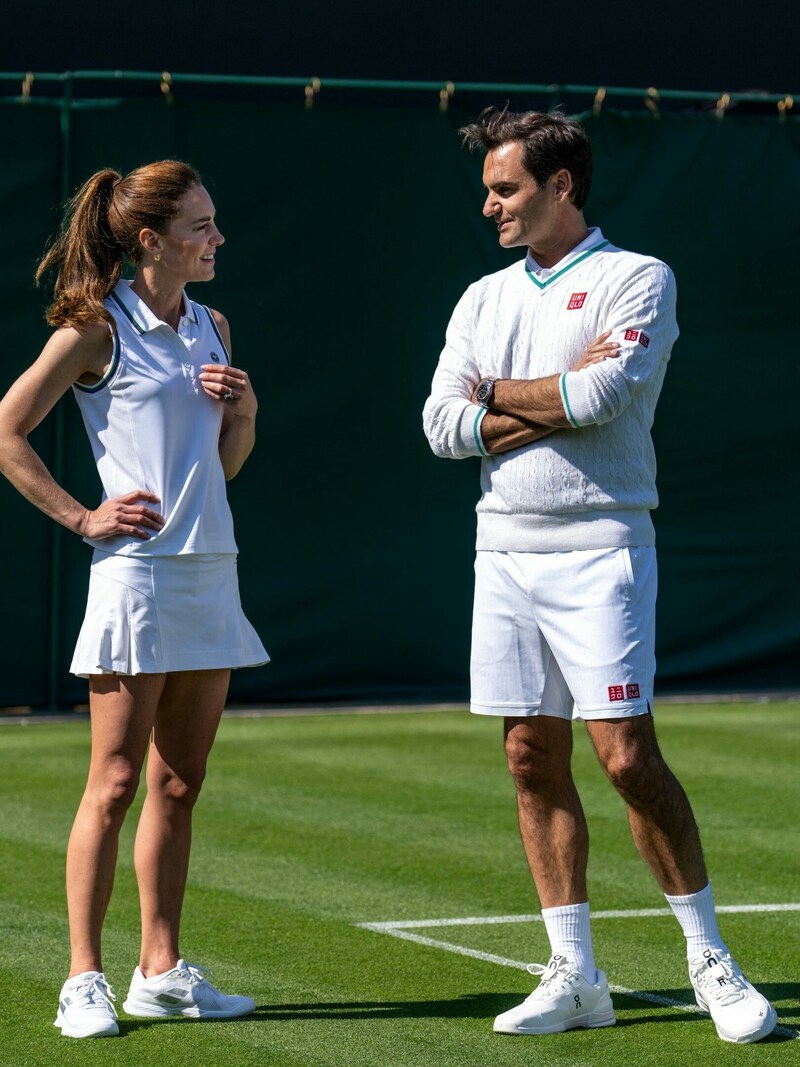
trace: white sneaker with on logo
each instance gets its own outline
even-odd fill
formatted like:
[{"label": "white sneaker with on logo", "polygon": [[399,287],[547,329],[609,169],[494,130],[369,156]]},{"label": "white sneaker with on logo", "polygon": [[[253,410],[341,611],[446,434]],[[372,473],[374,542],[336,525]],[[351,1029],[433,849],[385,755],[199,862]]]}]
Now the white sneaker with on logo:
[{"label": "white sneaker with on logo", "polygon": [[500,1015],[494,1020],[494,1032],[519,1035],[540,1035],[560,1032],[575,1028],[609,1027],[616,1022],[605,973],[598,969],[596,982],[592,983],[571,968],[569,961],[564,956],[554,955],[546,966],[532,964],[528,966],[529,973],[542,975],[540,984],[522,1004]]},{"label": "white sneaker with on logo", "polygon": [[116,999],[102,972],[90,971],[69,978],[63,985],[59,998],[59,1006],[54,1025],[60,1029],[62,1035],[76,1038],[117,1036],[119,1032],[116,1012],[111,1002]]},{"label": "white sneaker with on logo", "polygon": [[775,1009],[748,981],[737,964],[728,953],[706,950],[703,955],[692,960],[689,966],[691,980],[698,1006],[709,1013],[722,1040],[735,1043],[754,1043],[769,1035],[777,1024],[777,1015]]},{"label": "white sneaker with on logo", "polygon": [[226,995],[217,990],[206,978],[204,970],[181,959],[174,968],[160,975],[146,978],[139,967],[135,968],[127,998],[123,1004],[124,1011],[131,1016],[150,1018],[181,1016],[198,1019],[232,1019],[252,1013],[256,1006],[251,998],[244,996]]}]

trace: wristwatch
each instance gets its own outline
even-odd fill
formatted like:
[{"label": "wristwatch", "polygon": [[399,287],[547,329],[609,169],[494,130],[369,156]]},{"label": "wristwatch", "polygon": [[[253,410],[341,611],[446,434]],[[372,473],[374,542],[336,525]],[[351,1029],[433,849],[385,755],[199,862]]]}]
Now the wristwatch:
[{"label": "wristwatch", "polygon": [[480,382],[475,393],[475,400],[481,406],[488,409],[490,405],[493,396],[496,379],[492,378],[483,378]]}]

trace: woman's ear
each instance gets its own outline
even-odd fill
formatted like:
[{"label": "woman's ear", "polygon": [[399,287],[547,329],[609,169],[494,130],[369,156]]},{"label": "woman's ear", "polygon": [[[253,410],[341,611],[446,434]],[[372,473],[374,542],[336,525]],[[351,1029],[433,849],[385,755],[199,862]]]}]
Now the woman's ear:
[{"label": "woman's ear", "polygon": [[147,252],[155,259],[159,259],[162,251],[162,244],[161,239],[157,232],[149,228],[143,228],[139,233],[138,237],[140,245]]}]

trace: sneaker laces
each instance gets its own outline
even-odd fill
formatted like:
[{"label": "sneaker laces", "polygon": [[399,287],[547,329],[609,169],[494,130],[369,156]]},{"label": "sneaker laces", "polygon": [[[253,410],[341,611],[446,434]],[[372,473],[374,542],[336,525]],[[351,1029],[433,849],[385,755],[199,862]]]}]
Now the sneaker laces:
[{"label": "sneaker laces", "polygon": [[116,1010],[111,1002],[116,1001],[117,997],[113,992],[109,984],[101,974],[97,974],[78,983],[74,987],[75,999],[83,1006],[93,1006],[105,1004],[116,1018]]},{"label": "sneaker laces", "polygon": [[555,994],[568,989],[575,984],[576,976],[570,969],[566,958],[561,956],[553,956],[547,965],[532,963],[527,966],[528,972],[536,976],[540,976],[541,980],[538,986],[531,995],[531,997],[538,997],[543,994]]},{"label": "sneaker laces", "polygon": [[748,988],[746,981],[733,966],[730,957],[726,959],[718,956],[712,956],[695,962],[700,964],[691,973],[707,1000],[713,1000],[723,1008],[736,1003],[747,996]]},{"label": "sneaker laces", "polygon": [[210,971],[197,965],[192,964],[182,960],[179,965],[175,970],[191,984],[200,984],[207,981],[207,976],[210,976]]}]

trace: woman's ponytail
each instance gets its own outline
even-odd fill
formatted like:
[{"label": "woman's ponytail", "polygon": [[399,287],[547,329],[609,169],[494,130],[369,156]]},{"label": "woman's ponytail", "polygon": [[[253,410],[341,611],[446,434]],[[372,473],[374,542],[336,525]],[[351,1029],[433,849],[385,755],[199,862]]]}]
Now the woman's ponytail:
[{"label": "woman's ponytail", "polygon": [[79,327],[90,322],[113,321],[102,303],[122,276],[124,260],[122,247],[114,236],[109,224],[109,211],[115,190],[122,176],[113,169],[105,169],[97,172],[85,182],[69,203],[66,224],[39,264],[36,274],[37,283],[51,270],[57,269],[53,301],[46,314],[48,323],[53,326],[69,325]]}]

